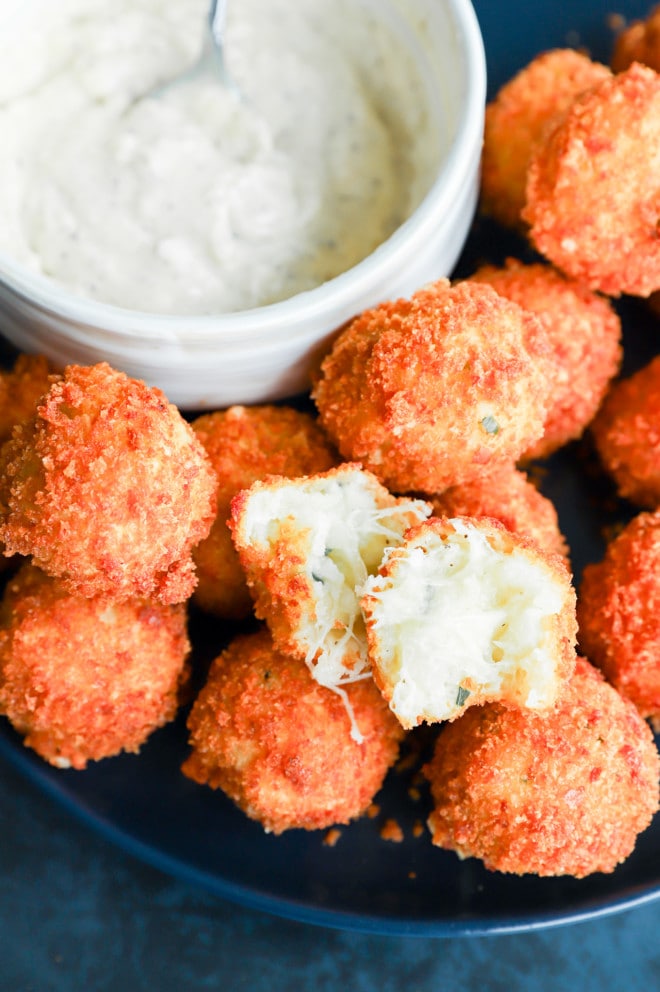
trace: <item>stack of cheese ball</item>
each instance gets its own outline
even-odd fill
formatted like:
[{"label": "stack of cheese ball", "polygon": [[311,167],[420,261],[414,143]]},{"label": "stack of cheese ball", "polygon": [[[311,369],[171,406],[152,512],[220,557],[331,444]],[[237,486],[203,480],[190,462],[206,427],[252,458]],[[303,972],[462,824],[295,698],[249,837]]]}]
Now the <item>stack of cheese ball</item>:
[{"label": "stack of cheese ball", "polygon": [[[157,392],[104,365],[55,373],[32,394],[0,455],[0,535],[6,555],[26,559],[7,581],[0,632],[0,710],[48,762],[76,767],[121,750],[133,750],[176,711],[187,669],[186,604],[224,621],[254,620],[213,662],[187,717],[190,749],[182,773],[202,785],[220,789],[269,832],[333,827],[367,813],[406,737],[421,723],[437,728],[432,755],[423,767],[433,805],[427,822],[433,843],[505,873],[582,876],[615,870],[658,811],[659,757],[650,724],[660,721],[660,360],[621,380],[622,334],[613,296],[649,298],[660,289],[660,75],[636,61],[615,71],[571,50],[543,53],[502,89],[486,110],[481,211],[525,238],[535,257],[483,265],[461,281],[438,280],[405,299],[387,301],[357,316],[339,333],[313,378],[314,414],[288,405],[233,407],[186,420]],[[554,506],[535,486],[531,468],[588,432],[622,500],[641,511],[611,543],[602,562],[588,565],[576,595],[567,545]],[[4,384],[10,396],[30,360],[22,357]]]}]

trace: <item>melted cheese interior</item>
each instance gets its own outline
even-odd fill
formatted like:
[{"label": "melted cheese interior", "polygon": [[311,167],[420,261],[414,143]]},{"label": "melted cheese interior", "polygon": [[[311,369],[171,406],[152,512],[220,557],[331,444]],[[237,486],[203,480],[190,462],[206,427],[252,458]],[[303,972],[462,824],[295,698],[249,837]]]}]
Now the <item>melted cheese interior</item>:
[{"label": "melted cheese interior", "polygon": [[391,707],[404,725],[412,726],[423,720],[446,720],[458,714],[474,691],[494,699],[501,693],[530,708],[542,708],[553,703],[556,692],[556,641],[552,629],[554,619],[563,606],[565,591],[543,562],[514,547],[508,554],[494,548],[479,528],[457,520],[458,531],[444,539],[431,529],[414,545],[385,553],[395,562],[395,571],[387,579],[377,575],[366,582],[366,610],[378,639],[377,656],[373,660],[393,689]]}]

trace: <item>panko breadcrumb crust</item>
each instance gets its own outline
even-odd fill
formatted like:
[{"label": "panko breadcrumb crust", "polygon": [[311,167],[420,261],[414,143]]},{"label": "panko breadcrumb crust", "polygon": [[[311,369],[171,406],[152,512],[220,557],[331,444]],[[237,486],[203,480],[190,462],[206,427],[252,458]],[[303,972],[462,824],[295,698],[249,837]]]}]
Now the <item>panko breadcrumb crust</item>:
[{"label": "panko breadcrumb crust", "polygon": [[215,515],[215,477],[207,455],[189,425],[161,391],[101,363],[90,367],[69,366],[40,402],[35,417],[17,426],[2,451],[1,519],[0,534],[6,553],[29,556],[48,573],[61,579],[69,590],[86,596],[105,595],[121,598],[154,596],[164,603],[187,600],[196,583],[191,548],[207,535]]},{"label": "panko breadcrumb crust", "polygon": [[658,226],[660,215],[660,75],[652,69],[634,62],[626,71],[610,77],[576,100],[545,142],[535,150],[529,168],[523,219],[530,225],[529,238],[540,253],[568,275],[585,283],[590,288],[615,297],[623,293],[645,297],[660,288],[660,240]]},{"label": "panko breadcrumb crust", "polygon": [[88,598],[67,592],[61,583],[26,562],[8,584],[0,608],[0,711],[24,737],[25,744],[54,766],[82,769],[90,762],[115,755],[122,751],[136,752],[154,730],[173,719],[180,703],[180,693],[188,678],[188,640],[184,605],[166,605],[144,600],[129,600],[119,603],[103,597]]},{"label": "panko breadcrumb crust", "polygon": [[321,367],[313,392],[322,425],[345,458],[360,462],[394,492],[434,493],[471,480],[503,463],[514,461],[541,435],[549,401],[549,345],[546,333],[536,316],[498,295],[489,285],[464,281],[453,286],[441,279],[407,299],[401,299],[363,312],[339,335]]},{"label": "panko breadcrumb crust", "polygon": [[439,736],[433,758],[423,769],[430,783],[434,806],[428,822],[434,845],[458,852],[460,858],[477,857],[491,870],[521,875],[584,877],[595,872],[611,873],[634,849],[638,835],[647,828],[657,810],[660,761],[651,731],[628,700],[624,698],[581,658],[555,709],[549,715],[514,709],[495,704],[470,709],[460,720],[446,726]]},{"label": "panko breadcrumb crust", "polygon": [[643,717],[651,719],[660,731],[660,512],[638,514],[608,545],[602,561],[587,565],[584,569],[578,597],[579,642],[581,651],[602,670],[609,681],[635,704]]},{"label": "panko breadcrumb crust", "polygon": [[607,67],[572,49],[553,49],[540,54],[504,85],[486,107],[482,164],[480,209],[507,227],[522,227],[521,212],[525,202],[527,172],[533,148],[544,139],[554,120],[563,114],[576,97],[610,75]]},{"label": "panko breadcrumb crust", "polygon": [[198,581],[193,597],[197,606],[220,617],[239,620],[245,618],[252,610],[252,600],[227,523],[230,516],[230,503],[235,494],[268,475],[295,477],[326,471],[338,463],[338,456],[315,419],[308,413],[285,406],[266,405],[251,407],[237,405],[225,410],[204,414],[192,421],[192,428],[206,450],[217,477],[217,514],[209,535],[196,546],[193,552]]},{"label": "panko breadcrumb crust", "polygon": [[536,542],[543,551],[562,556],[568,563],[569,549],[564,536],[560,529],[557,511],[552,501],[542,494],[526,473],[512,465],[507,465],[472,482],[449,488],[439,495],[428,497],[435,515],[446,517],[489,517],[500,521],[509,531],[527,536]]},{"label": "panko breadcrumb crust", "polygon": [[488,283],[499,293],[535,313],[545,328],[552,348],[551,397],[542,437],[523,453],[522,461],[545,458],[569,442],[580,437],[596,413],[610,382],[619,370],[622,358],[621,321],[610,301],[576,281],[568,278],[547,264],[539,263],[524,264],[514,259],[508,259],[504,267],[482,266],[470,277],[475,281]]},{"label": "panko breadcrumb crust", "polygon": [[40,398],[47,392],[55,375],[47,359],[41,355],[18,354],[11,369],[0,371],[0,442],[6,441],[10,436],[15,425],[33,416]]},{"label": "panko breadcrumb crust", "polygon": [[654,509],[660,506],[660,356],[656,356],[646,365],[630,376],[614,383],[608,392],[600,409],[591,426],[591,433],[597,453],[604,468],[614,481],[619,495],[641,508]]},{"label": "panko breadcrumb crust", "polygon": [[192,751],[182,767],[184,774],[195,781],[223,791],[252,819],[259,821],[266,831],[278,834],[293,828],[312,830],[348,823],[366,812],[397,757],[403,733],[371,679],[350,684],[345,690],[363,739],[361,744],[352,739],[350,718],[341,695],[317,684],[304,663],[276,651],[266,628],[255,633],[238,636],[212,664],[205,687],[200,692],[188,718]]},{"label": "panko breadcrumb crust", "polygon": [[616,39],[611,59],[611,67],[614,72],[625,71],[634,61],[647,65],[660,72],[660,5],[656,5],[650,11],[646,19],[635,20],[621,31]]}]

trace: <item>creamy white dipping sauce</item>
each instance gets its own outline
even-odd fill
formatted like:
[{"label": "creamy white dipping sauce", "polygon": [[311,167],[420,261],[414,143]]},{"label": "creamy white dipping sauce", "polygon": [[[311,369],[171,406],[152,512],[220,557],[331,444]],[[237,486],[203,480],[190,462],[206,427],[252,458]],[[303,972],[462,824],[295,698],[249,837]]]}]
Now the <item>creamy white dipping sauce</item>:
[{"label": "creamy white dipping sauce", "polygon": [[375,0],[230,0],[226,60],[246,99],[239,102],[220,85],[199,79],[150,98],[149,89],[194,64],[200,48],[207,14],[207,0],[60,0],[37,5],[37,14],[0,39],[0,252],[89,298],[140,311],[173,314],[204,314],[240,310],[281,300],[318,285],[355,265],[388,237],[416,207],[432,183],[442,150],[423,137],[429,100],[416,73],[414,53],[398,40],[399,27],[380,16],[386,5]]}]

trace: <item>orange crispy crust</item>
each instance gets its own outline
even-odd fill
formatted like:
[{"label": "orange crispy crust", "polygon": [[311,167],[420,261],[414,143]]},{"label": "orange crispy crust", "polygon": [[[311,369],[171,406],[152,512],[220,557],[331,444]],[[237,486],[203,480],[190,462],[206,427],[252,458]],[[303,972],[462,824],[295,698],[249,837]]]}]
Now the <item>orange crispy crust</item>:
[{"label": "orange crispy crust", "polygon": [[434,493],[477,477],[503,463],[514,461],[541,433],[549,399],[548,364],[549,347],[545,332],[535,316],[503,298],[486,285],[464,282],[452,287],[442,279],[406,300],[398,300],[364,312],[341,334],[323,363],[313,393],[322,424],[345,458],[359,461],[393,491]]},{"label": "orange crispy crust", "polygon": [[480,518],[489,517],[500,521],[509,531],[530,537],[544,550],[568,559],[569,551],[564,537],[560,530],[557,513],[553,503],[538,490],[525,473],[510,465],[472,482],[451,488],[430,499],[434,515],[449,517],[463,516]]},{"label": "orange crispy crust", "polygon": [[163,602],[180,602],[189,596],[195,584],[191,548],[208,533],[215,512],[215,477],[201,443],[173,405],[169,404],[163,393],[102,364],[90,367],[70,366],[41,401],[34,419],[18,426],[3,452],[4,471],[1,499],[4,518],[0,533],[8,554],[31,555],[36,565],[65,582],[70,591],[89,596],[106,594],[119,598],[155,596]]},{"label": "orange crispy crust", "polygon": [[[522,551],[549,571],[548,579],[564,584],[564,598],[561,611],[547,621],[546,631],[553,634],[556,654],[556,693],[559,694],[562,684],[572,675],[576,660],[576,597],[565,557],[544,551],[526,535],[511,532],[498,519],[487,517],[467,517],[463,518],[432,517],[412,527],[406,533],[404,543],[389,556],[379,570],[379,576],[396,584],[398,559],[423,538],[425,532],[431,530],[444,540],[460,528],[462,519],[482,530],[493,549],[504,555],[510,554],[515,550]],[[365,619],[369,654],[374,680],[388,703],[393,697],[394,687],[379,663],[380,650],[380,635],[375,621],[371,595],[367,593],[361,601]],[[491,701],[493,697],[465,678],[460,684],[471,692],[464,704],[465,709]],[[526,684],[511,681],[498,699],[505,704],[518,705],[517,696],[527,693]],[[457,708],[454,719],[464,711]],[[429,719],[419,714],[418,722]]]},{"label": "orange crispy crust", "polygon": [[610,389],[598,414],[591,425],[591,432],[602,464],[615,481],[619,494],[640,507],[654,509],[660,505],[660,355],[629,378],[616,382]]},{"label": "orange crispy crust", "polygon": [[366,812],[396,757],[403,732],[370,679],[348,685],[347,696],[364,739],[360,745],[353,740],[348,713],[340,696],[315,682],[305,664],[277,652],[266,629],[253,634],[239,636],[211,666],[208,680],[194,704],[188,720],[192,753],[183,766],[183,773],[198,783],[221,789],[248,815],[276,834],[292,828],[319,829],[348,822]]},{"label": "orange crispy crust", "polygon": [[542,437],[524,453],[523,459],[545,458],[570,441],[580,437],[598,409],[609,383],[619,370],[622,356],[620,319],[609,301],[574,280],[568,279],[551,267],[540,263],[527,264],[509,258],[504,268],[484,265],[470,278],[491,285],[497,292],[535,313],[545,327],[552,349],[552,394]]},{"label": "orange crispy crust", "polygon": [[52,764],[84,768],[89,761],[102,759],[123,751],[136,752],[152,731],[174,718],[179,702],[179,693],[189,674],[186,661],[189,649],[184,606],[165,606],[140,599],[117,603],[102,597],[85,598],[67,593],[61,584],[27,563],[8,585],[0,610],[0,710],[39,755]]},{"label": "orange crispy crust", "polygon": [[227,523],[230,513],[231,500],[238,491],[271,474],[292,477],[326,471],[338,462],[338,457],[315,420],[309,414],[284,406],[235,407],[204,415],[192,422],[193,430],[205,448],[217,476],[217,515],[208,537],[199,543],[193,553],[198,580],[193,599],[201,608],[222,617],[241,620],[252,611],[252,601]]},{"label": "orange crispy crust", "polygon": [[28,419],[34,415],[39,400],[47,392],[52,380],[52,371],[46,358],[38,355],[19,354],[11,370],[0,371],[0,442],[7,440],[16,424]]},{"label": "orange crispy crust", "polygon": [[496,704],[468,710],[464,717],[442,730],[433,759],[424,769],[430,782],[435,807],[428,821],[435,845],[479,858],[492,870],[516,874],[585,876],[595,872],[610,872],[633,851],[638,834],[646,829],[658,807],[659,756],[650,731],[631,704],[624,699],[581,658],[575,672],[555,710],[546,715],[505,708]]},{"label": "orange crispy crust", "polygon": [[658,225],[660,214],[660,74],[635,62],[629,69],[602,82],[595,89],[578,98],[545,143],[535,150],[528,173],[527,203],[522,216],[529,223],[531,240],[540,253],[568,274],[590,287],[616,297],[622,293],[645,296],[660,288],[660,241]]},{"label": "orange crispy crust", "polygon": [[532,150],[543,139],[555,119],[565,112],[576,97],[610,75],[608,68],[571,49],[556,49],[540,54],[503,86],[486,108],[483,152],[482,156],[481,209],[507,227],[522,227],[520,214],[525,202],[526,177]]},{"label": "orange crispy crust", "polygon": [[651,67],[656,71],[660,71],[660,4],[651,10],[646,20],[637,20],[633,22],[620,33],[616,39],[611,60],[611,67],[614,72],[620,72],[625,70],[635,61]]},{"label": "orange crispy crust", "polygon": [[636,705],[642,716],[653,719],[657,726],[660,719],[660,513],[639,513],[608,546],[603,561],[589,565],[584,569],[578,600],[579,641],[581,650],[603,671],[607,679]]}]

